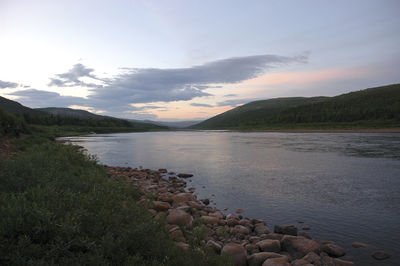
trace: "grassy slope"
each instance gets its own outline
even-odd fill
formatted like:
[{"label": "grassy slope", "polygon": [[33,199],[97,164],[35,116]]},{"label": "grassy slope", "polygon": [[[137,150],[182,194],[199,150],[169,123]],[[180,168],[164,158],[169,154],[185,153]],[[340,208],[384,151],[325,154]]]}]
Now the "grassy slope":
[{"label": "grassy slope", "polygon": [[368,89],[332,97],[302,98],[282,98],[253,102],[234,109],[209,119],[192,127],[196,129],[276,129],[321,128],[325,129],[332,128],[351,128],[358,127],[362,128],[391,127],[400,127],[400,84]]},{"label": "grassy slope", "polygon": [[[206,249],[194,234],[191,249],[185,253],[170,240],[162,221],[154,220],[138,202],[140,194],[139,190],[122,181],[117,182],[109,179],[103,166],[97,164],[94,159],[78,152],[76,147],[62,145],[49,140],[47,136],[33,135],[17,142],[20,151],[12,158],[0,161],[0,224],[0,265],[206,265],[225,265],[229,264],[225,257],[218,256]],[[204,254],[197,249],[203,250]]]},{"label": "grassy slope", "polygon": [[17,116],[18,121],[26,121],[35,126],[30,126],[40,131],[48,131],[65,135],[65,132],[89,133],[90,132],[101,133],[124,132],[131,132],[154,131],[167,130],[167,127],[147,123],[133,122],[129,122],[125,120],[93,114],[83,110],[77,110],[66,108],[52,108],[32,109],[22,105],[17,102],[1,97],[0,98],[0,110],[3,110],[2,113],[7,113],[12,116]]}]

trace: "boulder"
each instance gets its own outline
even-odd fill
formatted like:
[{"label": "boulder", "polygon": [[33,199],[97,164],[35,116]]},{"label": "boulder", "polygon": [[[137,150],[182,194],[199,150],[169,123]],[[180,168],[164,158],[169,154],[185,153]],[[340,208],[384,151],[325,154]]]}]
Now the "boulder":
[{"label": "boulder", "polygon": [[182,210],[174,209],[170,209],[169,213],[167,217],[167,221],[168,223],[182,226],[186,227],[190,227],[192,226],[193,218],[191,215]]},{"label": "boulder", "polygon": [[246,243],[245,248],[249,254],[259,253],[260,251],[257,245],[253,244],[247,244]]},{"label": "boulder", "polygon": [[171,207],[171,206],[168,202],[160,201],[153,201],[153,208],[157,211],[166,211],[170,209]]},{"label": "boulder", "polygon": [[282,255],[276,253],[270,252],[258,252],[260,253],[255,253],[251,255],[247,258],[248,266],[261,266],[265,260],[272,258],[275,258],[282,257]]},{"label": "boulder", "polygon": [[247,260],[247,253],[245,249],[242,245],[235,243],[227,243],[223,248],[221,252],[221,254],[225,254],[230,255],[235,266],[246,266]]},{"label": "boulder", "polygon": [[167,169],[163,168],[162,169],[158,169],[158,172],[161,173],[167,173],[168,172]]},{"label": "boulder", "polygon": [[216,242],[212,240],[208,240],[206,244],[206,246],[207,246],[213,249],[216,253],[220,253],[222,248],[222,246]]},{"label": "boulder", "polygon": [[294,225],[284,225],[286,226],[275,225],[274,230],[275,233],[287,235],[297,236],[298,228]]},{"label": "boulder", "polygon": [[255,223],[254,231],[257,235],[268,234],[270,233],[270,231],[268,227],[262,223],[257,223],[256,225]]},{"label": "boulder", "polygon": [[303,259],[298,259],[296,260],[291,262],[292,264],[292,266],[313,266],[313,264],[311,264],[307,261]]},{"label": "boulder", "polygon": [[185,204],[189,201],[194,201],[196,199],[194,195],[190,193],[180,193],[172,196],[173,204],[175,206],[187,205]]},{"label": "boulder", "polygon": [[283,256],[282,257],[272,258],[266,260],[262,265],[263,266],[290,266],[289,262],[288,261],[287,257]]},{"label": "boulder", "polygon": [[265,252],[279,252],[281,251],[281,247],[280,242],[279,240],[275,240],[267,239],[268,240],[263,240],[256,243],[258,244],[256,244],[259,248],[261,250]]},{"label": "boulder", "polygon": [[321,246],[321,251],[322,251],[328,254],[329,256],[334,257],[341,257],[345,255],[346,253],[344,249],[337,245],[332,243],[328,243]]},{"label": "boulder", "polygon": [[311,252],[318,252],[320,249],[320,245],[317,241],[299,236],[295,236],[285,235],[282,239],[281,244],[283,249],[287,251],[293,258],[294,259],[299,259],[303,257],[307,254]]},{"label": "boulder", "polygon": [[316,266],[321,266],[321,260],[320,256],[318,256],[315,252],[312,252],[308,253],[305,257],[304,255],[303,259]]},{"label": "boulder", "polygon": [[251,232],[250,231],[247,227],[240,225],[235,225],[234,228],[234,233],[238,233],[240,234],[247,235]]},{"label": "boulder", "polygon": [[383,251],[376,251],[371,255],[374,259],[379,260],[383,260],[387,259],[391,257],[391,255]]},{"label": "boulder", "polygon": [[219,223],[219,219],[217,217],[205,216],[201,216],[200,220],[201,218],[201,222],[202,221],[207,224],[217,224]]}]

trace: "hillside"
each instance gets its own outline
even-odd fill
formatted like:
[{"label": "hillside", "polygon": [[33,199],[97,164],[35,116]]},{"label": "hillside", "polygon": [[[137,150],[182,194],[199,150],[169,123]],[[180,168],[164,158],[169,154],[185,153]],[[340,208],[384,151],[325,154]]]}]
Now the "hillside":
[{"label": "hillside", "polygon": [[1,97],[0,98],[0,110],[17,117],[18,121],[22,121],[32,125],[49,126],[68,126],[69,130],[81,132],[96,132],[100,133],[117,132],[145,131],[156,130],[166,130],[167,128],[163,126],[155,125],[148,123],[132,122],[122,119],[98,115],[82,110],[76,110],[68,108],[46,108],[34,109],[24,106],[17,102]]},{"label": "hillside", "polygon": [[260,121],[266,117],[277,114],[291,107],[295,107],[309,103],[318,102],[327,98],[325,97],[314,97],[310,98],[300,97],[294,97],[290,98],[281,98],[265,100],[255,101],[235,108],[204,121],[191,127],[194,129],[226,129],[239,127],[245,124],[252,123]]},{"label": "hillside", "polygon": [[36,110],[50,114],[55,116],[72,117],[84,119],[94,118],[97,119],[102,119],[105,117],[103,116],[91,113],[85,110],[73,109],[69,108],[49,107],[46,108],[38,108],[34,109]]},{"label": "hillside", "polygon": [[392,126],[400,127],[400,84],[397,84],[380,87],[372,88],[331,97],[295,98],[280,98],[268,100],[252,102],[236,108],[211,118],[190,128],[199,129],[258,129],[301,125],[305,126],[313,124],[317,124],[323,127],[327,125],[332,126],[340,126],[340,124],[350,126],[353,124],[362,125],[367,127]]},{"label": "hillside", "polygon": [[47,115],[43,112],[39,110],[32,109],[21,104],[17,102],[0,96],[0,107],[2,110],[12,114],[17,115],[29,114],[37,116],[44,116]]}]

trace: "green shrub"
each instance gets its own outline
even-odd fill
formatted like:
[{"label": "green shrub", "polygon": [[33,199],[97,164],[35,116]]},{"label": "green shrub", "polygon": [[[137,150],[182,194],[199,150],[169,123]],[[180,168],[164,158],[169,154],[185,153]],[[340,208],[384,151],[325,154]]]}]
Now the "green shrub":
[{"label": "green shrub", "polygon": [[24,150],[12,158],[0,161],[0,265],[149,265],[225,265],[230,264],[226,258],[204,251],[200,252],[193,247],[188,252],[184,252],[169,239],[163,223],[152,218],[146,209],[138,203],[139,191],[123,182],[108,179],[104,167],[97,164],[95,160],[78,152],[74,146],[66,146],[43,140],[40,145],[33,145],[26,140]]}]

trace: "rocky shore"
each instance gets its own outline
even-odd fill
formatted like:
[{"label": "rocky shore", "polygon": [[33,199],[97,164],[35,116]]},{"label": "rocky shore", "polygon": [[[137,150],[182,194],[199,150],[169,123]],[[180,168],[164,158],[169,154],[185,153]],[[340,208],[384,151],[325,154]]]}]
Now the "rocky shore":
[{"label": "rocky shore", "polygon": [[207,199],[197,199],[194,188],[187,188],[187,181],[180,179],[189,177],[193,175],[169,173],[165,168],[157,171],[146,169],[135,169],[128,167],[107,167],[109,177],[115,179],[124,179],[133,185],[139,187],[142,193],[141,202],[156,219],[165,219],[170,236],[176,241],[177,245],[185,249],[189,248],[188,240],[184,237],[192,234],[201,226],[205,231],[205,237],[200,241],[219,254],[229,254],[236,265],[262,266],[287,265],[299,266],[304,265],[354,265],[354,262],[339,259],[347,253],[344,249],[330,241],[321,242],[314,239],[308,234],[304,232],[299,234],[296,226],[292,225],[282,226],[276,225],[273,231],[269,228],[264,220],[247,218],[239,214],[242,210],[227,215],[214,207],[208,206],[209,202]]}]

